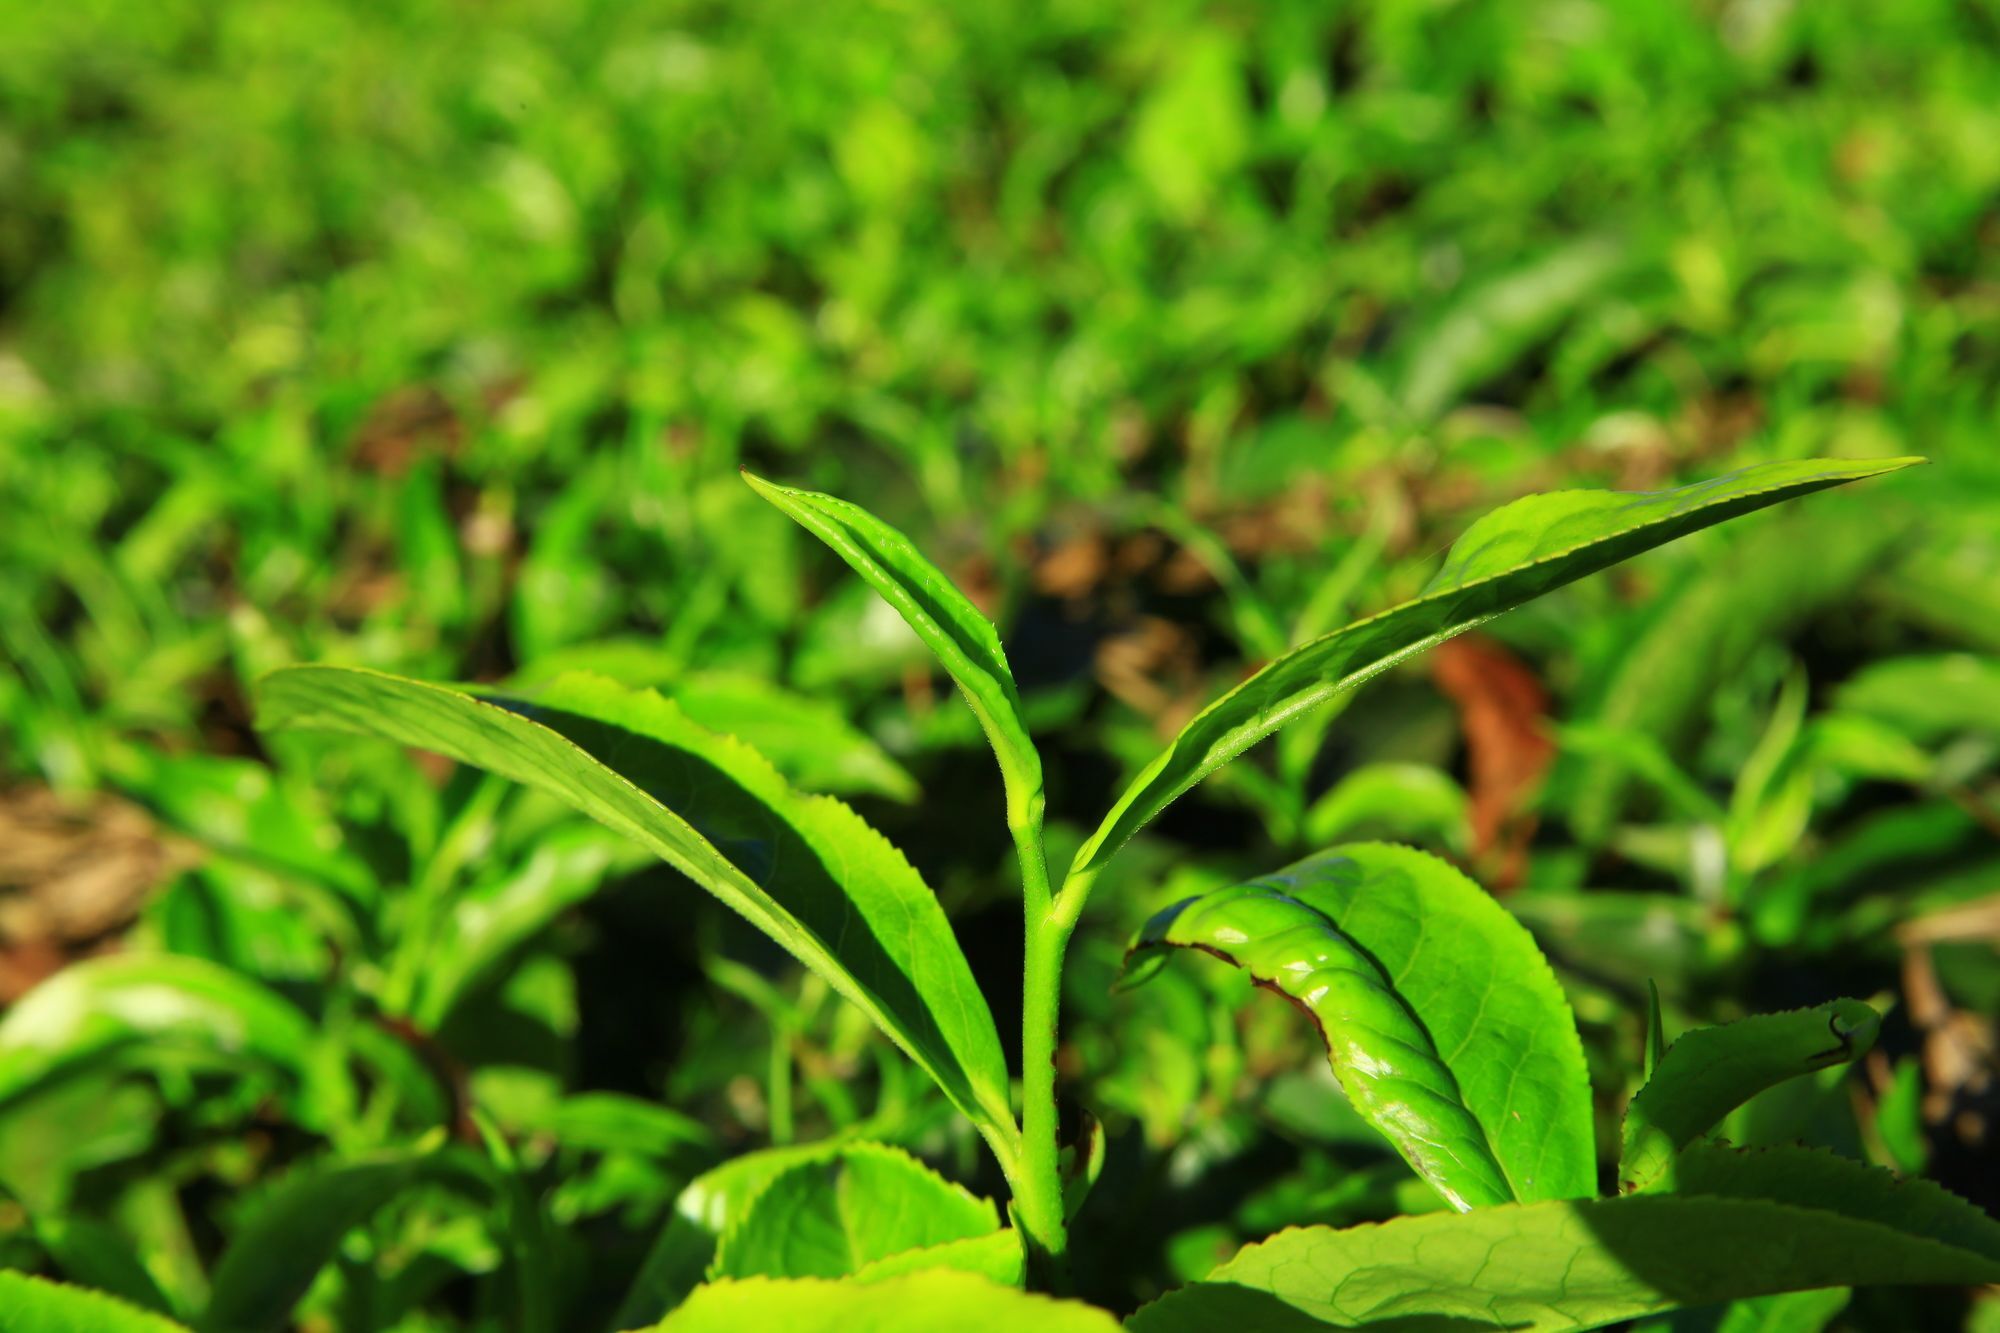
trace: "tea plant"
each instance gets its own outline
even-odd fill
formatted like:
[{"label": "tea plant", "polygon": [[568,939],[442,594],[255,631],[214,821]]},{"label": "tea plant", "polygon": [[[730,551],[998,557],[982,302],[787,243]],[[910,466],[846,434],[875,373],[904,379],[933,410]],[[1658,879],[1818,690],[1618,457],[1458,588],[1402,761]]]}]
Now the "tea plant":
[{"label": "tea plant", "polygon": [[[1066,950],[1088,902],[1122,847],[1181,795],[1262,739],[1406,659],[1587,573],[1725,519],[1908,463],[1773,463],[1667,493],[1561,492],[1514,502],[1471,527],[1420,597],[1287,651],[1200,713],[1130,783],[1057,878],[1046,859],[1042,763],[995,629],[905,537],[852,503],[747,477],[756,491],[826,543],[899,613],[959,686],[998,758],[1024,906],[1019,1090],[1012,1085],[995,1018],[934,894],[898,850],[838,799],[801,793],[747,742],[700,725],[676,702],[587,674],[561,675],[525,693],[445,687],[364,670],[308,666],[277,671],[261,687],[259,725],[382,736],[541,790],[652,852],[743,916],[864,1013],[940,1090],[984,1142],[1009,1189],[1005,1214],[898,1149],[853,1137],[742,1154],[688,1184],[614,1322],[619,1326],[860,1328],[1112,1328],[1110,1315],[1061,1296],[1071,1288],[1069,1226],[1103,1167],[1104,1139],[1087,1116],[1063,1134],[1054,1064]],[[1649,1017],[1645,1082],[1627,1110],[1611,1197],[1601,1197],[1589,1082],[1570,1004],[1526,929],[1461,871],[1413,848],[1355,842],[1319,852],[1280,872],[1203,893],[1158,913],[1133,942],[1124,984],[1141,985],[1179,948],[1227,959],[1313,1017],[1346,1100],[1447,1206],[1374,1226],[1285,1229],[1131,1316],[1134,1330],[1343,1327],[1426,1319],[1548,1329],[1594,1326],[1694,1305],[1874,1283],[1978,1283],[2000,1279],[2000,1225],[1940,1189],[1810,1149],[1733,1150],[1714,1136],[1725,1115],[1777,1083],[1852,1060],[1873,1043],[1877,1011],[1851,999],[1665,1038],[1657,1005]],[[201,1328],[271,1327],[352,1225],[419,1185],[474,1189],[509,1219],[519,1327],[553,1327],[554,1291],[533,1276],[548,1228],[497,1128],[475,1115],[457,1135],[345,1156],[272,1195],[218,1271]],[[250,983],[164,958],[133,957],[75,968],[0,1020],[0,1099],[25,1097],[107,1046],[196,1032],[236,1059],[291,1071],[309,1116],[343,1123],[347,1080],[300,1018]],[[33,1330],[89,1318],[112,1327],[103,1299],[0,1274]],[[405,942],[389,1007],[404,1012],[454,952],[436,920]]]}]

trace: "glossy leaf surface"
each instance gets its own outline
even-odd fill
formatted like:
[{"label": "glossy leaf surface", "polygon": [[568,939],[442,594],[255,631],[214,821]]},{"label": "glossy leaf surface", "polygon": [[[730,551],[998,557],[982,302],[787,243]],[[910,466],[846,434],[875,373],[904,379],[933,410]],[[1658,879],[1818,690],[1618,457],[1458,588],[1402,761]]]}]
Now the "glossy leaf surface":
[{"label": "glossy leaf surface", "polygon": [[745,478],[757,492],[827,544],[898,612],[936,657],[963,692],[995,752],[1007,787],[1010,811],[1039,806],[1042,790],[1041,762],[1023,720],[1018,692],[995,627],[904,534],[852,503],[825,494],[781,486],[746,473]]},{"label": "glossy leaf surface", "polygon": [[549,792],[650,849],[732,907],[864,1009],[1004,1151],[1012,1133],[1004,1060],[992,1018],[934,894],[898,851],[847,807],[832,798],[802,795],[788,786],[766,760],[738,741],[705,731],[660,696],[587,676],[560,677],[527,700],[487,697],[373,672],[303,666],[272,674],[260,690],[260,725],[334,729],[383,736],[461,760]]},{"label": "glossy leaf surface", "polygon": [[1321,854],[1274,874],[1186,901],[1158,915],[1143,931],[1137,950],[1169,945],[1198,948],[1236,962],[1314,1017],[1326,1042],[1330,1061],[1355,1107],[1457,1208],[1591,1195],[1595,1190],[1589,1091],[1580,1043],[1566,1001],[1529,933],[1476,884],[1441,860],[1407,848],[1360,843]]},{"label": "glossy leaf surface", "polygon": [[140,1310],[103,1294],[10,1271],[0,1271],[0,1329],[7,1333],[188,1333],[182,1326],[167,1319]]},{"label": "glossy leaf surface", "polygon": [[932,1271],[871,1283],[817,1279],[793,1280],[754,1279],[719,1283],[699,1288],[678,1312],[657,1326],[664,1333],[743,1333],[752,1329],[782,1330],[786,1333],[1048,1333],[1117,1333],[1120,1324],[1108,1313],[1083,1304],[1024,1293],[968,1273]]},{"label": "glossy leaf surface", "polygon": [[1571,491],[1529,497],[1503,507],[1475,523],[1453,547],[1423,596],[1296,648],[1209,706],[1135,779],[1077,855],[1072,873],[1093,871],[1179,795],[1265,736],[1345,690],[1355,687],[1404,659],[1576,579],[1700,529],[1796,496],[1904,467],[1915,459],[1856,462],[1816,460],[1758,465],[1709,481],[1658,493]]},{"label": "glossy leaf surface", "polygon": [[794,1164],[769,1181],[722,1237],[709,1273],[710,1278],[783,1277],[842,1277],[889,1256],[995,1233],[1001,1225],[994,1205],[943,1179],[907,1153],[883,1145],[859,1144],[831,1156]]},{"label": "glossy leaf surface", "polygon": [[1696,1138],[1711,1131],[1731,1110],[1778,1083],[1857,1058],[1871,1047],[1880,1021],[1874,1010],[1855,1000],[1840,1000],[1809,1009],[1749,1017],[1738,1022],[1686,1031],[1666,1047],[1646,1085],[1633,1098],[1625,1118],[1619,1175],[1621,1192],[1673,1187],[1675,1154]]}]

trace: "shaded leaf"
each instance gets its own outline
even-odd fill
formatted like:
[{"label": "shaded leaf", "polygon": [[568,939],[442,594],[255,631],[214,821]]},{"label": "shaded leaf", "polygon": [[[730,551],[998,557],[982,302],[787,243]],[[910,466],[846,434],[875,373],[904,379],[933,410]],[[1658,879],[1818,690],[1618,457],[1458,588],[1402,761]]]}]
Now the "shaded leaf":
[{"label": "shaded leaf", "polygon": [[425,1030],[440,1030],[458,1002],[494,975],[497,970],[567,910],[594,894],[630,854],[628,844],[595,826],[557,828],[537,839],[526,859],[497,877],[479,881],[456,895],[449,907],[448,947],[431,950],[418,977],[412,1017]]},{"label": "shaded leaf", "polygon": [[312,1165],[296,1170],[256,1203],[243,1223],[235,1231],[214,1273],[211,1296],[201,1327],[204,1333],[251,1333],[281,1326],[350,1231],[368,1220],[416,1177],[424,1158],[413,1153],[393,1153],[376,1158]]},{"label": "shaded leaf", "polygon": [[534,701],[482,697],[379,673],[328,667],[297,667],[272,674],[260,690],[260,726],[323,728],[383,736],[456,758],[549,792],[650,849],[732,907],[852,1000],[933,1077],[1005,1157],[1013,1136],[1005,1066],[993,1021],[935,896],[899,852],[841,802],[797,793],[753,749],[694,725],[673,705],[650,691],[630,691],[598,677],[562,677],[537,692]]},{"label": "shaded leaf", "polygon": [[1809,1009],[1750,1017],[1733,1023],[1687,1031],[1666,1047],[1647,1083],[1633,1098],[1625,1117],[1619,1175],[1621,1192],[1674,1187],[1675,1156],[1681,1148],[1714,1129],[1725,1115],[1757,1094],[1788,1079],[1856,1059],[1872,1045],[1880,1020],[1874,1010],[1855,1000],[1839,1000]]},{"label": "shaded leaf", "polygon": [[1276,1333],[1327,1327],[1358,1327],[1397,1331],[1506,1328],[1521,1333],[1589,1328],[1680,1308],[1791,1291],[1853,1285],[1990,1282],[2000,1278],[2000,1257],[1962,1246],[1949,1227],[1935,1233],[1762,1199],[1645,1195],[1491,1208],[1464,1215],[1439,1214],[1341,1230],[1319,1227],[1292,1230],[1248,1247],[1202,1282],[1169,1294],[1127,1321],[1134,1333],[1172,1333],[1232,1326]]},{"label": "shaded leaf", "polygon": [[1596,1191],[1590,1100],[1581,1046],[1563,993],[1527,931],[1478,886],[1444,862],[1408,848],[1362,844],[1325,852],[1270,876],[1187,900],[1156,916],[1143,931],[1135,951],[1166,945],[1196,947],[1234,961],[1315,1017],[1348,1099],[1445,1198],[1461,1209],[1509,1201],[1588,1196]]}]

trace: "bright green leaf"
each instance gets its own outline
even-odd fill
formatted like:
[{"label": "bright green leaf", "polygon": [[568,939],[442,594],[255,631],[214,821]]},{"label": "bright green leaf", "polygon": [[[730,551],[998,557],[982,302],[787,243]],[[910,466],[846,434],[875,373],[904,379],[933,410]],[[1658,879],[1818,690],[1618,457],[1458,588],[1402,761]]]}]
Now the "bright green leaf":
[{"label": "bright green leaf", "polygon": [[800,695],[756,676],[702,673],[676,679],[665,692],[698,724],[717,733],[737,736],[773,762],[793,783],[806,790],[842,794],[873,794],[908,803],[919,795],[915,778],[871,738],[851,724],[839,708],[822,700]]},{"label": "bright green leaf", "polygon": [[134,1308],[102,1294],[9,1271],[0,1271],[0,1329],[7,1333],[188,1333],[179,1324]]},{"label": "bright green leaf", "polygon": [[710,1278],[783,1277],[842,1277],[893,1254],[991,1234],[1001,1226],[994,1205],[947,1181],[901,1150],[877,1144],[858,1144],[831,1155],[794,1164],[769,1181],[722,1236],[709,1274]]},{"label": "bright green leaf", "polygon": [[933,1270],[873,1283],[817,1279],[728,1281],[699,1288],[679,1311],[657,1326],[664,1333],[742,1333],[754,1329],[781,1330],[785,1333],[1046,1333],[1117,1333],[1119,1325],[1109,1313],[1079,1303],[1023,1293],[968,1273]]},{"label": "bright green leaf", "polygon": [[1025,1276],[1025,1255],[1020,1235],[1010,1228],[982,1235],[895,1253],[862,1265],[853,1275],[857,1282],[877,1282],[909,1273],[934,1269],[944,1269],[972,1273],[1005,1286],[1020,1288]]},{"label": "bright green leaf", "polygon": [[1441,860],[1407,848],[1361,843],[1321,854],[1267,877],[1190,899],[1158,915],[1144,930],[1137,948],[1171,945],[1199,948],[1235,962],[1312,1014],[1327,1044],[1330,1061],[1352,1103],[1440,1193],[1460,1209],[1504,1202],[1588,1196],[1596,1192],[1590,1097],[1581,1046],[1562,991],[1527,931],[1476,884]]},{"label": "bright green leaf", "polygon": [[715,1254],[720,1237],[741,1216],[753,1198],[780,1174],[798,1163],[815,1160],[838,1150],[829,1144],[768,1149],[750,1153],[721,1164],[691,1181],[677,1197],[672,1214],[657,1236],[614,1321],[622,1329],[655,1321],[681,1304],[700,1282]]},{"label": "bright green leaf", "polygon": [[1400,662],[1482,622],[1588,574],[1702,528],[1809,492],[1908,466],[1912,458],[1862,462],[1819,460],[1758,465],[1706,482],[1650,495],[1576,490],[1529,497],[1503,507],[1475,523],[1453,547],[1422,597],[1296,648],[1209,706],[1133,781],[1076,856],[1071,874],[1093,875],[1124,842],[1191,786],[1279,727]]},{"label": "bright green leaf", "polygon": [[906,536],[860,507],[828,495],[780,486],[746,473],[745,480],[763,496],[827,544],[898,612],[956,681],[995,750],[1008,794],[1010,819],[1038,818],[1043,798],[1041,761],[1025,725],[1016,686],[994,626]]},{"label": "bright green leaf", "polygon": [[1731,1110],[1780,1082],[1857,1058],[1871,1046],[1880,1021],[1874,1010],[1855,1000],[1839,1000],[1809,1009],[1753,1016],[1734,1023],[1686,1031],[1666,1048],[1646,1085],[1633,1097],[1625,1118],[1619,1175],[1621,1192],[1674,1188],[1675,1155],[1693,1140],[1711,1131]]},{"label": "bright green leaf", "polygon": [[798,794],[753,749],[700,728],[659,695],[588,676],[560,677],[527,700],[474,697],[460,691],[373,672],[303,666],[273,673],[260,690],[260,725],[311,727],[380,735],[459,759],[551,793],[653,851],[751,921],[862,1009],[938,1082],[1004,1156],[1011,1154],[1012,1128],[1004,1060],[994,1023],[935,896],[897,850],[838,800]]},{"label": "bright green leaf", "polygon": [[1492,1208],[1464,1215],[1437,1214],[1342,1230],[1320,1227],[1293,1229],[1245,1249],[1202,1282],[1169,1294],[1127,1321],[1134,1333],[1186,1333],[1229,1326],[1275,1333],[1331,1327],[1391,1329],[1504,1328],[1520,1333],[1564,1333],[1681,1308],[1790,1291],[1854,1285],[1917,1283],[1966,1284],[2000,1280],[2000,1255],[1965,1246],[1954,1228],[1903,1230],[1898,1225],[1764,1199],[1643,1195]]}]

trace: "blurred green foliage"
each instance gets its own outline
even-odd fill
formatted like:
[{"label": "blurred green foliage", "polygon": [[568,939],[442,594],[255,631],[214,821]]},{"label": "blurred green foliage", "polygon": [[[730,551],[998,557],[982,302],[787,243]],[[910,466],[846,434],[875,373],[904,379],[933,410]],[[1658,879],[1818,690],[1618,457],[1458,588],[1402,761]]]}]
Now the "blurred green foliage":
[{"label": "blurred green foliage", "polygon": [[[1981,0],[1817,6],[1775,0],[813,6],[615,1],[0,4],[0,770],[4,843],[28,786],[116,791],[198,849],[145,906],[136,940],[267,985],[364,1049],[368,1106],[274,1112],[272,1075],[168,1064],[94,1074],[53,1100],[0,1114],[0,1263],[55,1270],[168,1312],[196,1310],[252,1206],[330,1149],[364,1161],[474,1112],[490,1130],[394,1167],[425,1182],[348,1239],[306,1306],[345,1328],[489,1327],[536,1222],[509,1189],[531,1179],[554,1227],[541,1298],[608,1320],[688,1180],[745,1145],[865,1133],[907,1144],[955,1176],[976,1170],[971,1138],[839,1002],[619,846],[541,800],[383,750],[254,733],[247,684],[276,665],[327,660],[444,679],[535,681],[571,665],[662,688],[705,724],[747,736],[801,786],[855,796],[937,884],[983,979],[1014,970],[1005,847],[900,806],[912,793],[1000,809],[977,737],[897,622],[732,475],[738,465],[852,496],[913,534],[1001,621],[1049,767],[1058,843],[1158,746],[1159,731],[1289,642],[1413,593],[1465,518],[1515,494],[1573,484],[1649,487],[1766,459],[1925,453],[1936,466],[1665,551],[1496,625],[1497,645],[1539,683],[1554,766],[1524,795],[1483,797],[1472,708],[1412,669],[1222,775],[1119,865],[1121,908],[1078,938],[1065,1077],[1090,1088],[1114,1147],[1078,1238],[1124,1308],[1283,1224],[1385,1217],[1426,1203],[1343,1103],[1300,1024],[1221,970],[1176,969],[1142,993],[1109,994],[1122,943],[1154,907],[1347,836],[1389,835],[1452,853],[1501,886],[1561,968],[1607,1105],[1635,1080],[1644,978],[1688,1021],[1855,992],[1893,1001],[1878,1070],[1752,1103],[1734,1132],[1749,1143],[1807,1136],[1977,1192],[1991,1148],[1961,1117],[1994,1113],[1946,1050],[1994,1012],[2000,664],[2000,6]],[[1474,828],[1499,799],[1521,852]],[[1830,1319],[1898,1327],[1867,1295]],[[445,933],[471,945],[435,968],[422,946]]]}]

